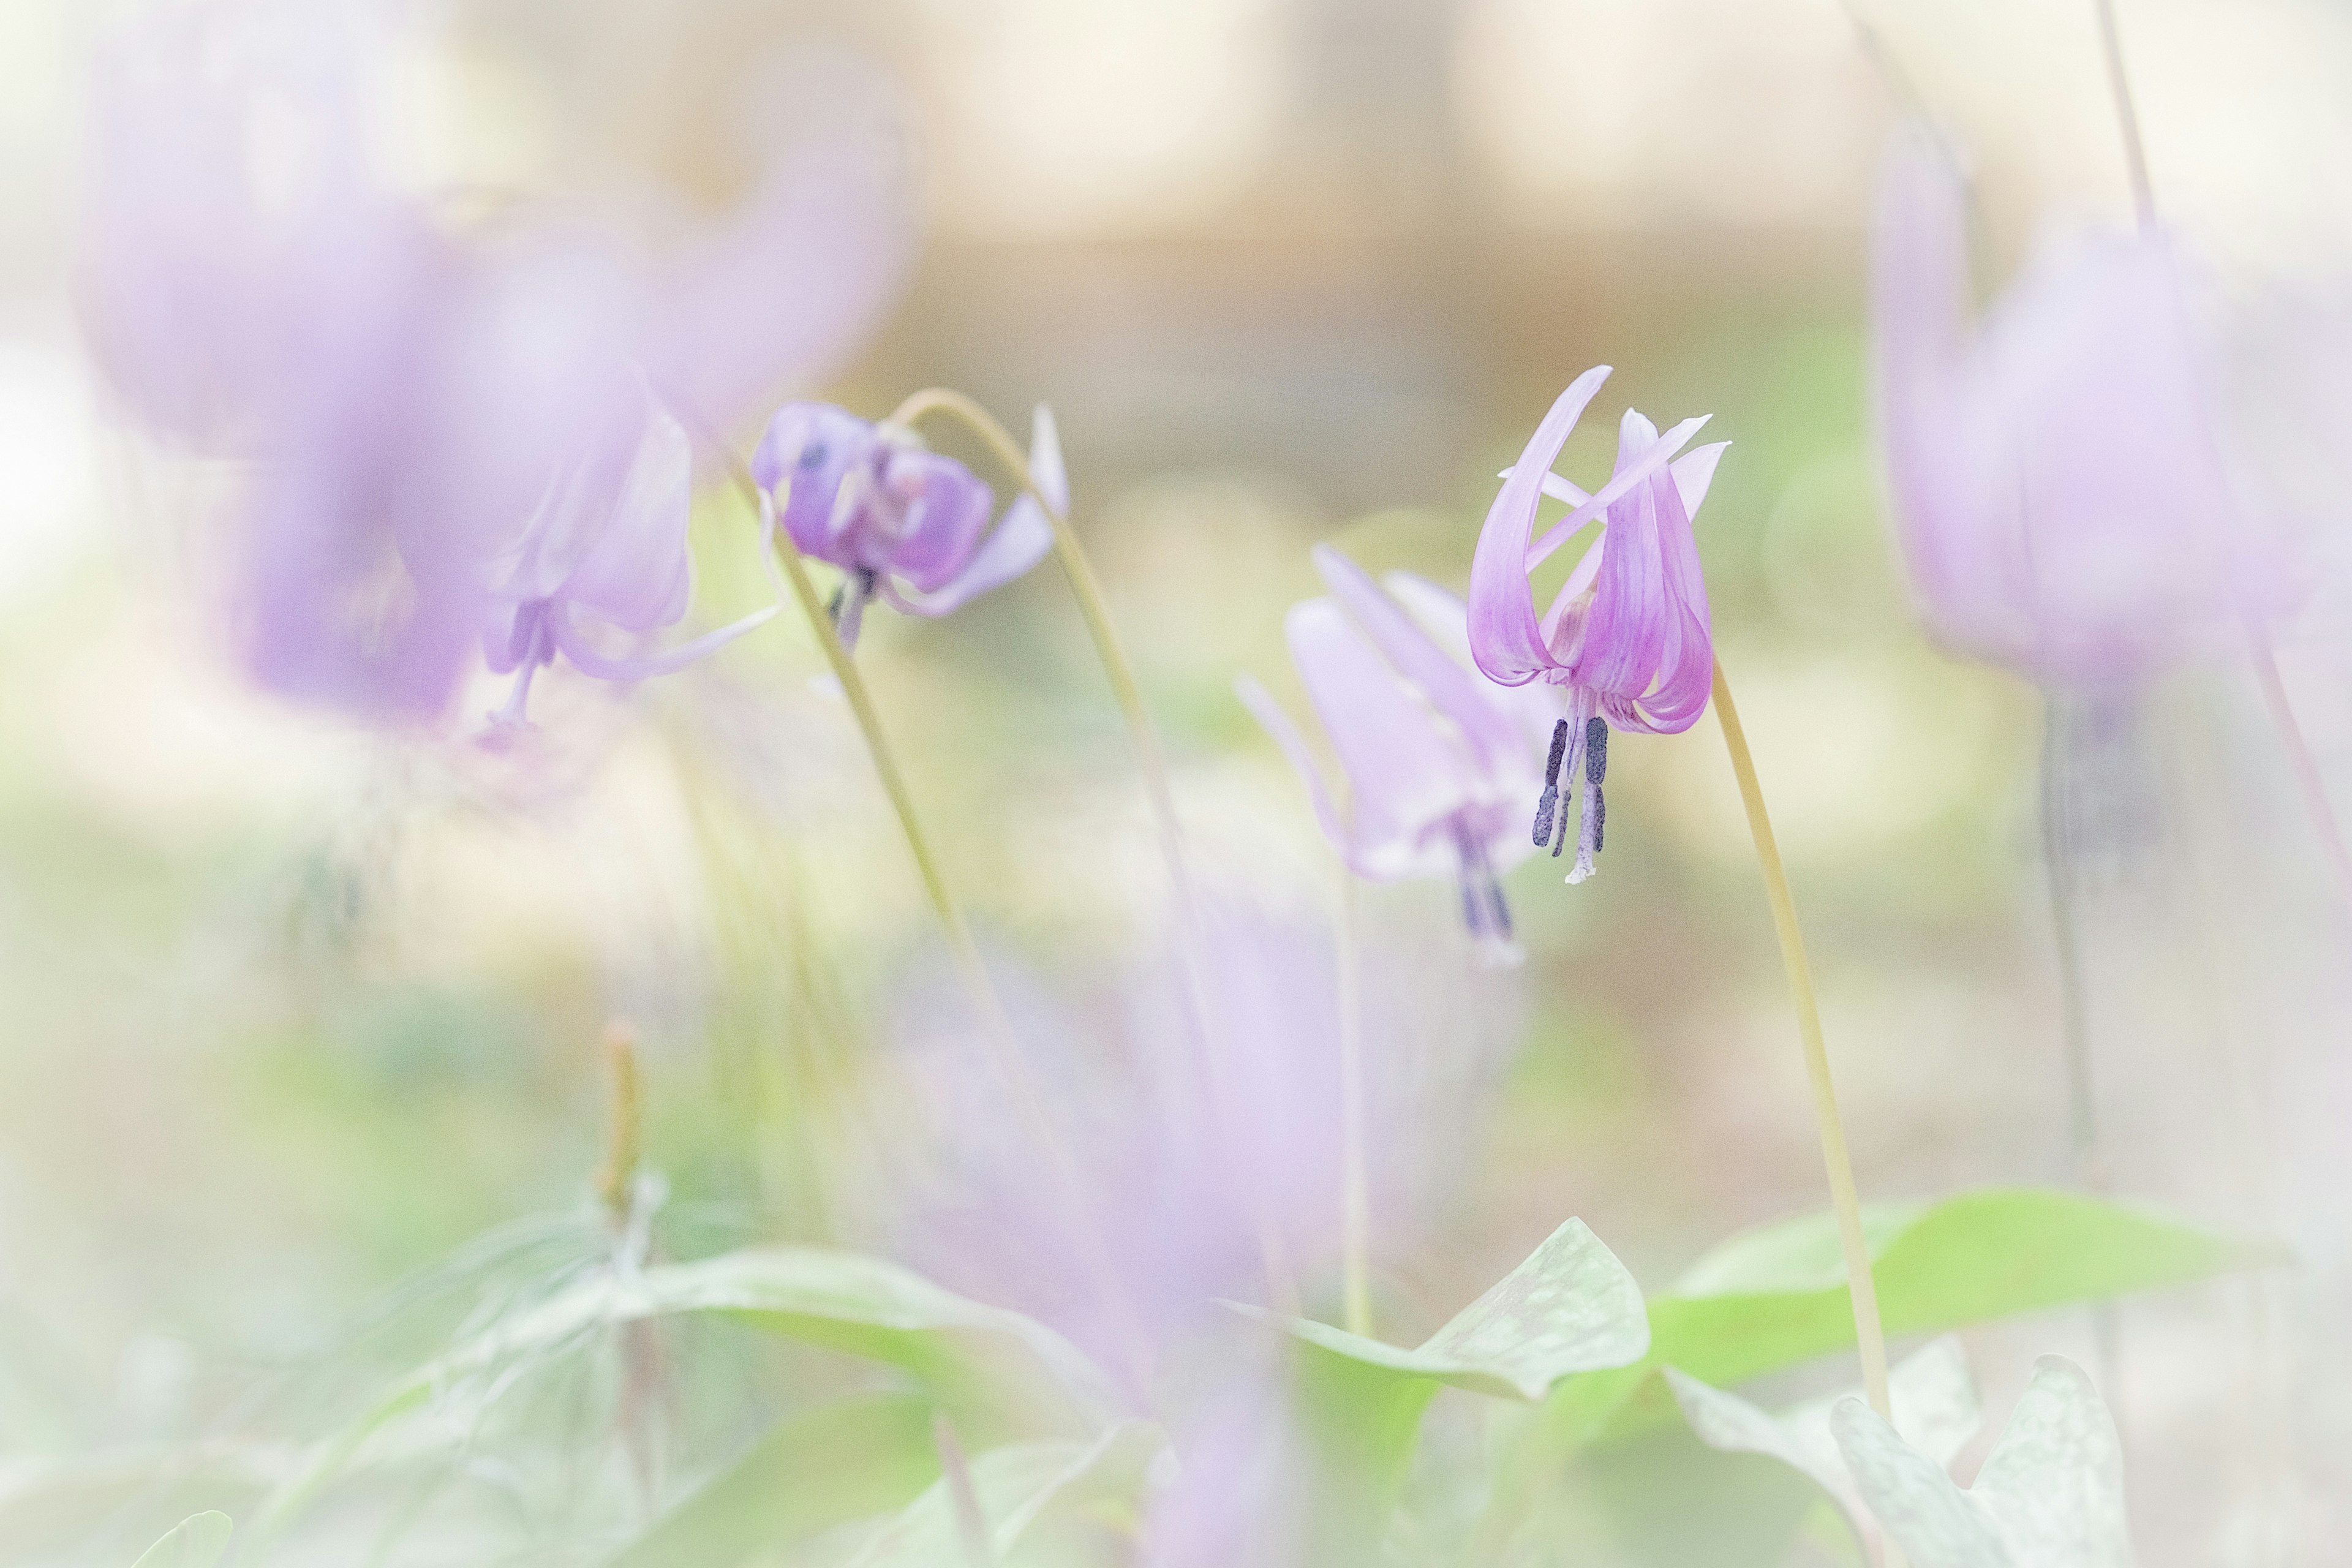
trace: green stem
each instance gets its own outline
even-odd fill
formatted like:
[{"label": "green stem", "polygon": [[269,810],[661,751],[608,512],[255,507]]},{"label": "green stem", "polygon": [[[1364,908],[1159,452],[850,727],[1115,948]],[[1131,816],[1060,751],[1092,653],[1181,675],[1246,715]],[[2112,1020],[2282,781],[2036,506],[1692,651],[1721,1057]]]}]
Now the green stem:
[{"label": "green stem", "polygon": [[[1104,1307],[1124,1333],[1141,1373],[1150,1351],[1096,1226],[1084,1208],[1082,1170],[1046,1108],[1033,1070],[958,904],[949,890],[862,675],[844,647],[808,573],[805,560],[786,527],[768,528],[788,588],[801,609],[850,708],[947,941],[951,959],[980,1020],[994,1069],[1029,1140],[1049,1163],[1085,1265]],[[736,486],[757,506],[764,521],[774,517],[773,505],[730,445],[712,440]]]},{"label": "green stem", "polygon": [[1772,912],[1789,987],[1797,1012],[1801,1049],[1811,1086],[1816,1122],[1849,1283],[1864,1386],[1870,1405],[1884,1418],[1892,1421],[1885,1339],[1845,1134],[1839,1112],[1802,935],[1752,761],[1721,663],[1717,661],[1713,681],[1713,701],[1742,798]]},{"label": "green stem", "polygon": [[[929,388],[911,395],[889,416],[889,423],[910,428],[928,413],[946,414],[973,432],[1048,518],[1053,531],[1055,552],[1072,590],[1132,740],[1154,816],[1161,853],[1176,902],[1184,980],[1198,1039],[1202,1082],[1219,1125],[1229,1131],[1238,1124],[1218,1045],[1227,1037],[1205,968],[1200,902],[1185,850],[1165,756],[1099,584],[1063,506],[1041,492],[1020,445],[983,406],[965,394],[946,388]],[[1251,1197],[1256,1238],[1270,1294],[1276,1308],[1296,1312],[1299,1295],[1280,1235],[1259,1202]]]},{"label": "green stem", "polygon": [[2153,226],[2156,218],[2152,187],[2139,121],[2126,67],[2113,0],[2096,0],[2103,50],[2111,91],[2115,100],[2138,221],[2143,230]]}]

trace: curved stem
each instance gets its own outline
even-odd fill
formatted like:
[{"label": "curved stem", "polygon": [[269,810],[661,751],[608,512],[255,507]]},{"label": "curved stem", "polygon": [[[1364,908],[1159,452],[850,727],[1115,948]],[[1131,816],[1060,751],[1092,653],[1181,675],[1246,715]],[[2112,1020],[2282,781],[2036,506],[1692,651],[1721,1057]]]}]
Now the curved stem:
[{"label": "curved stem", "polygon": [[1837,1105],[1802,935],[1747,742],[1720,660],[1714,669],[1712,698],[1742,798],[1770,905],[1799,1028],[1829,1187],[1840,1234],[1854,1318],[1864,1386],[1870,1405],[1884,1418],[1892,1421],[1885,1339],[1845,1135]]},{"label": "curved stem", "polygon": [[1361,1033],[1361,1013],[1353,873],[1341,863],[1336,922],[1337,975],[1339,1044],[1342,1186],[1343,1328],[1369,1339],[1374,1332],[1369,1283],[1369,1185],[1366,1166],[1366,1103]]},{"label": "curved stem", "polygon": [[2252,659],[2269,712],[2287,749],[2290,764],[2308,814],[2322,840],[2332,867],[2347,894],[2352,894],[2352,857],[2315,756],[2294,714],[2268,637],[2257,632],[2252,639]]},{"label": "curved stem", "polygon": [[2124,59],[2114,0],[2096,0],[2103,50],[2110,88],[2115,100],[2138,221],[2143,230],[2154,226],[2156,216],[2152,189],[2140,124]]},{"label": "curved stem", "polygon": [[[1055,552],[1079,606],[1117,703],[1127,723],[1153,813],[1160,850],[1176,903],[1184,984],[1194,1023],[1203,1086],[1219,1125],[1232,1136],[1234,1103],[1221,1060],[1220,1043],[1227,1038],[1203,960],[1200,904],[1186,855],[1165,757],[1132,668],[1108,614],[1107,599],[1063,507],[1041,492],[1022,447],[987,409],[964,393],[937,387],[918,391],[900,403],[888,422],[909,427],[929,413],[947,414],[972,431],[1047,517],[1053,531]],[[1256,1196],[1246,1195],[1269,1291],[1277,1309],[1297,1311],[1298,1289],[1279,1233]]]},{"label": "curved stem", "polygon": [[[2076,1185],[2086,1193],[2104,1197],[2109,1186],[2096,1103],[2095,1065],[2075,898],[2075,853],[2067,812],[2062,721],[2058,698],[2045,691],[2042,771],[2042,849],[2052,913],[2055,958],[2059,973],[2072,1173]],[[2121,1324],[2115,1302],[2102,1300],[2091,1307],[2091,1324],[2100,1386],[2113,1408],[2121,1397]]]},{"label": "curved stem", "polygon": [[[1027,1136],[1047,1162],[1097,1294],[1133,1352],[1139,1376],[1148,1372],[1149,1347],[1094,1222],[1084,1208],[1082,1170],[1046,1108],[1031,1067],[958,903],[949,890],[863,677],[843,645],[808,573],[805,560],[787,528],[766,528],[785,579],[847,701],[947,941],[952,962],[980,1020],[993,1068]],[[773,505],[730,445],[713,441],[735,485],[757,506],[764,522],[773,518]]]}]

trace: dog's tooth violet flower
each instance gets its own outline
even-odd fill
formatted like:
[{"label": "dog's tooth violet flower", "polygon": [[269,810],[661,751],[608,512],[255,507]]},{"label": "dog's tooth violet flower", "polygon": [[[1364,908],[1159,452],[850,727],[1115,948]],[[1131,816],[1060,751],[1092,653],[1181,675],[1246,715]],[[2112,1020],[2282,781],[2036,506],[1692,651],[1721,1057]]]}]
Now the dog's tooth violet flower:
[{"label": "dog's tooth violet flower", "polygon": [[514,547],[491,565],[483,644],[490,670],[516,676],[509,700],[495,720],[503,726],[523,722],[532,677],[560,654],[582,673],[605,680],[635,681],[682,669],[776,614],[773,605],[677,647],[651,654],[614,654],[599,647],[588,623],[642,636],[673,625],[688,612],[691,575],[688,537],[692,495],[692,447],[679,422],[647,405],[635,447],[585,453],[555,479]]},{"label": "dog's tooth violet flower", "polygon": [[1883,174],[1873,263],[1877,398],[1895,513],[1926,621],[1947,645],[2046,681],[2102,686],[2149,673],[2242,616],[2276,609],[2286,571],[2241,499],[2216,434],[2218,370],[2198,315],[2206,289],[2175,240],[2160,229],[2043,248],[1979,320],[1972,320],[1965,196],[1958,175],[1926,134],[1897,136]]},{"label": "dog's tooth violet flower", "polygon": [[[1504,480],[1481,532],[1473,564],[1467,629],[1475,664],[1494,681],[1511,688],[1538,682],[1565,688],[1569,710],[1554,726],[1533,826],[1532,840],[1559,857],[1567,846],[1569,816],[1562,790],[1576,795],[1578,826],[1571,883],[1590,876],[1602,846],[1605,815],[1603,793],[1610,728],[1669,734],[1689,728],[1706,706],[1714,666],[1708,606],[1690,521],[1706,495],[1725,442],[1678,454],[1706,418],[1688,419],[1662,436],[1645,417],[1629,408],[1622,423],[1615,472],[1591,495],[1549,471],[1580,415],[1610,372],[1603,365],[1585,373],[1559,396]],[[1597,517],[1603,525],[1542,617],[1536,614],[1528,574]],[[1531,545],[1538,509],[1546,494],[1569,502],[1572,510]]]},{"label": "dog's tooth violet flower", "polygon": [[1313,557],[1332,595],[1299,603],[1287,614],[1286,631],[1293,659],[1349,784],[1349,808],[1343,817],[1299,730],[1263,687],[1246,677],[1235,686],[1240,698],[1285,752],[1305,783],[1324,831],[1354,874],[1377,880],[1451,875],[1460,882],[1465,920],[1472,933],[1501,953],[1510,950],[1511,921],[1496,876],[1533,852],[1518,824],[1519,804],[1538,784],[1535,752],[1558,709],[1546,694],[1512,692],[1489,681],[1467,665],[1466,612],[1460,600],[1405,573],[1388,574],[1386,590],[1339,551],[1318,545]]},{"label": "dog's tooth violet flower", "polygon": [[[793,402],[774,415],[751,461],[754,481],[779,504],[782,524],[802,553],[838,566],[846,575],[831,608],[844,647],[855,647],[865,607],[877,596],[904,614],[937,617],[1025,574],[1052,546],[1052,527],[1043,509],[1027,494],[1016,499],[992,531],[988,527],[995,500],[991,488],[960,462],[930,450],[909,430],[864,420],[835,405]],[[1067,509],[1066,480],[1053,416],[1042,404],[1034,413],[1030,466],[1039,489],[1057,508]]]}]

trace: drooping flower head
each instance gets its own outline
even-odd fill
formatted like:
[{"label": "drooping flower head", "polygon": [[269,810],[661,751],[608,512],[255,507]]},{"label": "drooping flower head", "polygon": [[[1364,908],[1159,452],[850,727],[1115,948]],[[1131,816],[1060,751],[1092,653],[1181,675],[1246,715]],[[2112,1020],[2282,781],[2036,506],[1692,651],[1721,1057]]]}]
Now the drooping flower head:
[{"label": "drooping flower head", "polygon": [[1533,851],[1518,825],[1521,804],[1539,782],[1536,756],[1559,710],[1549,694],[1499,687],[1470,666],[1465,607],[1457,598],[1410,574],[1389,574],[1384,587],[1338,551],[1322,544],[1312,554],[1332,596],[1303,602],[1288,612],[1286,632],[1293,659],[1347,778],[1349,802],[1343,815],[1297,727],[1261,685],[1246,678],[1236,685],[1243,701],[1284,750],[1305,782],[1324,831],[1354,873],[1374,880],[1451,875],[1460,881],[1466,926],[1496,952],[1508,952],[1512,922],[1496,878]]},{"label": "drooping flower head", "polygon": [[688,612],[691,574],[688,539],[693,490],[692,445],[684,426],[647,399],[635,419],[641,430],[635,448],[595,443],[555,479],[513,548],[490,564],[484,577],[488,600],[482,637],[486,659],[492,672],[516,675],[509,702],[497,719],[509,726],[522,722],[532,677],[560,654],[574,668],[599,679],[634,682],[683,668],[774,616],[774,605],[664,651],[614,652],[600,646],[587,627],[591,622],[621,633],[647,634],[676,624]]},{"label": "drooping flower head", "polygon": [[[1579,418],[1611,371],[1605,365],[1590,370],[1560,395],[1509,471],[1482,528],[1474,561],[1469,602],[1469,643],[1477,666],[1494,681],[1511,688],[1538,682],[1565,689],[1568,711],[1554,727],[1531,838],[1560,856],[1568,839],[1562,789],[1575,791],[1580,806],[1571,882],[1591,875],[1604,837],[1604,783],[1610,728],[1675,734],[1694,723],[1709,700],[1714,659],[1706,589],[1691,527],[1726,444],[1720,442],[1679,454],[1706,416],[1685,421],[1661,436],[1652,422],[1630,408],[1622,417],[1615,469],[1607,482],[1591,494],[1549,471]],[[1597,518],[1602,524],[1548,609],[1538,618],[1528,574]],[[1546,495],[1568,502],[1571,510],[1535,540],[1538,510]]]},{"label": "drooping flower head", "polygon": [[1898,135],[1887,155],[1878,211],[1873,287],[1878,397],[1895,512],[1923,613],[1932,631],[1951,647],[2046,681],[2105,686],[2150,673],[2241,615],[2261,616],[2279,606],[2285,574],[2274,543],[2262,536],[2222,457],[2209,351],[2199,318],[2204,286],[2174,237],[2159,230],[2045,248],[1978,321],[1971,307],[1965,192],[1947,156],[1924,132]]},{"label": "drooping flower head", "polygon": [[[854,647],[866,605],[877,596],[904,614],[936,617],[1028,572],[1052,546],[1052,525],[1034,498],[1022,494],[992,531],[992,489],[961,463],[930,450],[909,430],[861,418],[834,405],[794,402],[777,411],[752,458],[753,479],[779,507],[782,523],[801,552],[839,567],[846,576],[831,609],[844,646]],[[1058,509],[1067,507],[1066,479],[1051,411],[1040,404],[1034,416],[1030,467],[1039,489]]]}]

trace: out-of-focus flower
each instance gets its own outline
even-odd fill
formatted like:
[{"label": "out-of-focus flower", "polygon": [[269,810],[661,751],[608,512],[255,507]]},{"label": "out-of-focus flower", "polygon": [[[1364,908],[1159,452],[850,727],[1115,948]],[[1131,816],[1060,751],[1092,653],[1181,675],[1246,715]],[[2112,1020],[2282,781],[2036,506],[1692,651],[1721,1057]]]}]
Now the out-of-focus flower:
[{"label": "out-of-focus flower", "polygon": [[[696,430],[724,430],[778,384],[806,382],[832,368],[894,295],[908,246],[894,168],[854,115],[783,156],[742,216],[656,258],[615,233],[565,226],[521,208],[475,240],[461,240],[381,176],[364,114],[387,17],[377,7],[252,3],[152,18],[119,38],[96,72],[78,290],[90,342],[127,407],[160,435],[245,461],[231,599],[240,655],[273,690],[381,718],[433,719],[446,713],[487,621],[501,621],[509,668],[535,668],[557,630],[518,604],[517,560],[550,565],[542,509],[620,488],[646,441],[645,387]],[[673,557],[643,522],[561,565],[588,569],[593,594],[570,605],[629,629],[672,584]],[[664,573],[657,584],[616,584],[612,573]],[[591,674],[596,656],[563,650]]]},{"label": "out-of-focus flower", "polygon": [[2238,623],[2281,608],[2287,577],[2280,550],[2249,509],[2225,461],[2212,392],[2218,380],[2202,323],[2205,285],[2174,237],[2158,230],[2044,248],[1978,322],[1971,320],[1966,200],[1958,174],[1931,137],[1916,132],[1897,136],[1887,155],[1878,209],[1874,285],[1879,408],[1895,514],[1926,620],[1952,647],[2047,681],[2103,686],[2143,676]]},{"label": "out-of-focus flower", "polygon": [[[1012,990],[1007,1002],[1040,1074],[1050,1113],[1078,1167],[1078,1191],[1068,1193],[1010,1107],[1001,1080],[977,1065],[962,1022],[908,1014],[901,1124],[928,1123],[935,1168],[892,1223],[894,1251],[950,1289],[1023,1310],[1053,1326],[1107,1367],[1131,1376],[1188,1330],[1224,1321],[1207,1304],[1218,1297],[1260,1298],[1265,1281],[1263,1238],[1273,1237],[1299,1280],[1315,1281],[1333,1267],[1342,1194],[1338,994],[1328,931],[1213,904],[1200,931],[1202,970],[1222,1027],[1202,1037],[1184,1024],[1186,1002],[1173,968],[1145,975],[1116,999],[1111,1028],[1080,1031],[1062,1011]],[[1383,1236],[1404,1237],[1425,1222],[1465,1142],[1494,1058],[1474,1020],[1496,988],[1463,985],[1458,971],[1418,967],[1406,952],[1373,953],[1365,970],[1378,988],[1365,1012],[1368,1180]]]},{"label": "out-of-focus flower", "polygon": [[647,403],[638,446],[617,474],[604,449],[593,450],[558,479],[532,517],[516,548],[491,566],[488,616],[482,637],[489,668],[516,678],[499,722],[521,723],[533,675],[560,653],[575,668],[600,679],[632,682],[680,669],[774,616],[773,605],[658,654],[618,655],[598,648],[581,622],[599,622],[621,631],[643,634],[673,625],[686,615],[690,595],[690,562],[687,537],[692,500],[692,445],[681,424]]},{"label": "out-of-focus flower", "polygon": [[1533,852],[1517,826],[1519,805],[1538,782],[1535,754],[1559,710],[1546,693],[1515,692],[1486,679],[1467,663],[1466,610],[1459,600],[1423,580],[1401,572],[1386,577],[1387,592],[1338,550],[1318,544],[1312,555],[1333,596],[1295,605],[1286,621],[1292,658],[1348,780],[1349,799],[1343,816],[1298,728],[1259,683],[1245,677],[1235,684],[1238,695],[1289,758],[1306,785],[1323,830],[1354,873],[1376,880],[1452,875],[1460,882],[1465,920],[1474,936],[1507,950],[1512,924],[1496,877]]},{"label": "out-of-focus flower", "polygon": [[[877,596],[905,614],[937,617],[1024,574],[1052,547],[1052,528],[1043,509],[1024,492],[991,531],[994,493],[964,465],[925,447],[912,431],[864,420],[832,404],[794,403],[777,411],[751,460],[754,480],[781,505],[782,523],[801,552],[841,568],[846,578],[830,607],[844,645],[854,647],[866,605]],[[1066,479],[1053,416],[1042,404],[1034,414],[1030,468],[1039,489],[1059,510],[1068,507]]]},{"label": "out-of-focus flower", "polygon": [[[1590,494],[1549,471],[1575,425],[1611,370],[1602,365],[1587,372],[1560,395],[1505,479],[1483,527],[1474,559],[1469,602],[1469,641],[1476,665],[1494,681],[1512,688],[1538,681],[1565,688],[1569,710],[1554,729],[1531,837],[1559,856],[1566,846],[1568,813],[1559,809],[1562,778],[1578,793],[1580,808],[1571,883],[1591,875],[1604,837],[1604,783],[1610,727],[1652,733],[1679,733],[1705,710],[1712,682],[1713,657],[1708,605],[1690,521],[1706,494],[1725,442],[1676,456],[1706,418],[1687,419],[1662,436],[1649,420],[1630,408],[1622,417],[1615,469],[1608,482]],[[1528,574],[1592,520],[1606,521],[1539,620]],[[1572,510],[1531,544],[1538,507],[1546,495],[1568,501]]]}]

